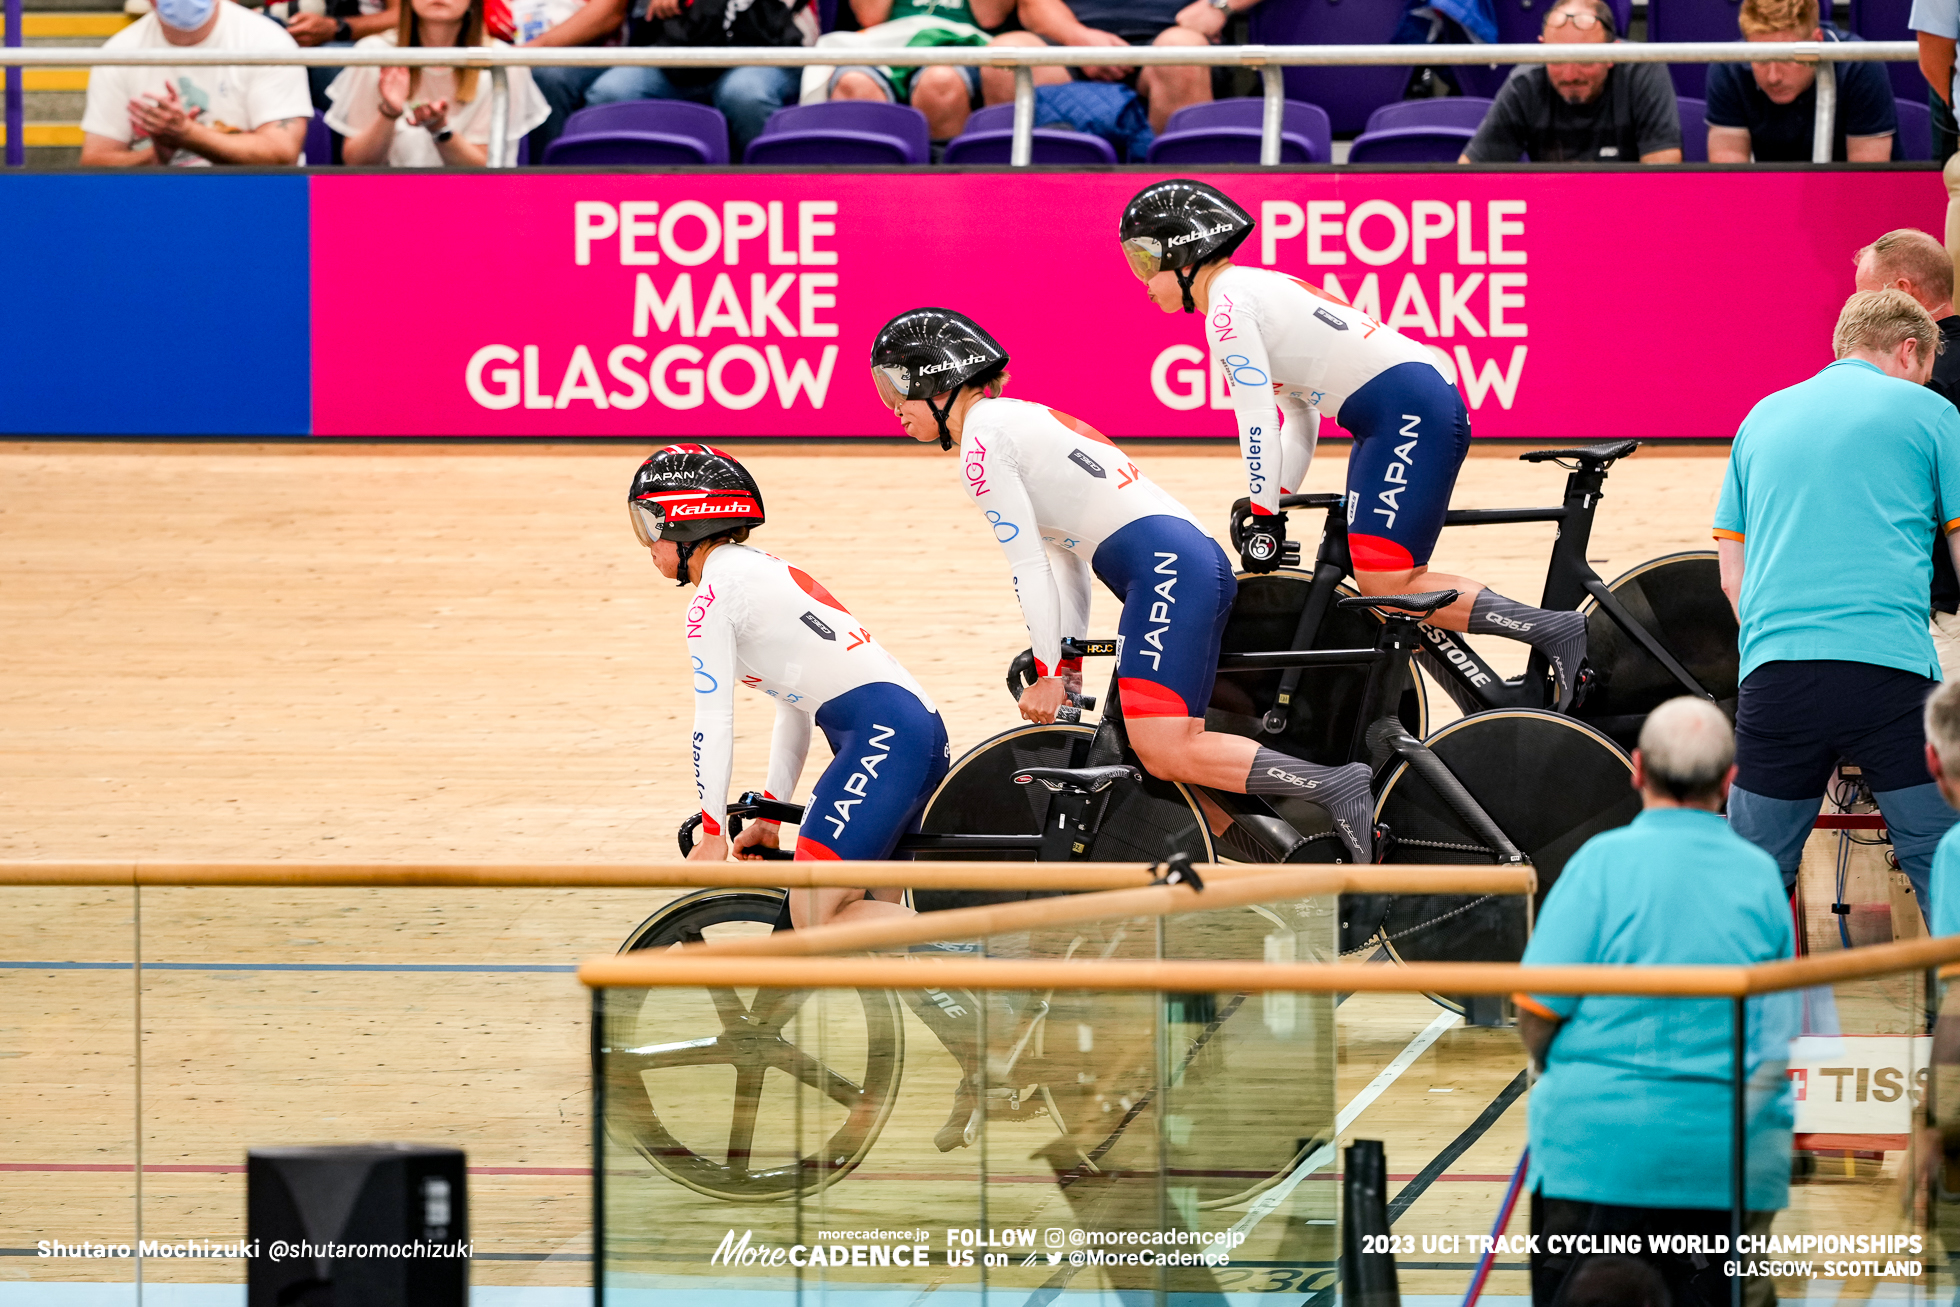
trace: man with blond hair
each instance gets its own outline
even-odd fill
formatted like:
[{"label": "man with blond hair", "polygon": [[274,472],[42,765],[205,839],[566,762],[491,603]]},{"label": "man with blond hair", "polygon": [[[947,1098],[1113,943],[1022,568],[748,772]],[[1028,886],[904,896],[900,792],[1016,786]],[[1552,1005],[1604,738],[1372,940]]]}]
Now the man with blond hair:
[{"label": "man with blond hair", "polygon": [[[1625,1146],[1629,1140],[1664,1137],[1699,1143],[1730,1138],[1732,1053],[1725,1001],[1667,997],[1518,994],[1519,1034],[1541,1074],[1529,1099],[1532,1296],[1538,1307],[1570,1302],[1589,1259],[1564,1235],[1630,1235],[1651,1252],[1635,1254],[1660,1274],[1673,1304],[1728,1304],[1726,1261],[1659,1251],[1661,1237],[1728,1234],[1731,1165],[1727,1146],[1660,1150]],[[1644,811],[1629,825],[1594,836],[1571,858],[1547,896],[1523,959],[1527,965],[1746,966],[1790,957],[1795,943],[1792,919],[1773,860],[1734,832],[1718,815],[1735,775],[1735,739],[1724,713],[1706,700],[1682,697],[1660,704],[1643,723],[1632,764]],[[1775,1211],[1787,1207],[1793,1106],[1786,1071],[1788,1041],[1797,1034],[1796,1004],[1780,993],[1750,1001],[1746,1207],[1749,1233],[1767,1234]],[[1753,1276],[1749,1283],[1767,1291],[1769,1280]]]},{"label": "man with blond hair", "polygon": [[1830,777],[1840,758],[1859,765],[1873,790],[1900,860],[1928,916],[1930,859],[1955,816],[1925,776],[1922,710],[1941,673],[1927,623],[1931,549],[1936,539],[1960,527],[1960,411],[1925,386],[1937,354],[1940,334],[1925,309],[1899,289],[1852,294],[1841,312],[1832,340],[1836,360],[1812,378],[1767,397],[1750,411],[1735,439],[1714,523],[1724,590],[1739,615],[1741,665],[1736,723],[1738,775],[1728,805],[1735,830],[1777,860],[1789,889]]},{"label": "man with blond hair", "polygon": [[[1908,228],[1886,233],[1856,254],[1854,281],[1859,292],[1893,288],[1910,295],[1933,319],[1940,332],[1942,349],[1926,385],[1960,407],[1960,319],[1953,308],[1953,265],[1941,242],[1924,231]],[[1960,580],[1943,540],[1935,542],[1932,552],[1931,631],[1945,682],[1960,681]]]},{"label": "man with blond hair", "polygon": [[[1720,163],[1769,162],[1812,161],[1816,98],[1816,65],[1786,61],[1710,65],[1707,80],[1708,159]],[[1834,63],[1837,93],[1831,158],[1836,161],[1877,162],[1892,159],[1897,120],[1889,79],[1882,63]],[[1858,39],[1819,21],[1818,0],[1742,0],[1737,17],[1744,39],[1753,42],[1847,41]]]}]

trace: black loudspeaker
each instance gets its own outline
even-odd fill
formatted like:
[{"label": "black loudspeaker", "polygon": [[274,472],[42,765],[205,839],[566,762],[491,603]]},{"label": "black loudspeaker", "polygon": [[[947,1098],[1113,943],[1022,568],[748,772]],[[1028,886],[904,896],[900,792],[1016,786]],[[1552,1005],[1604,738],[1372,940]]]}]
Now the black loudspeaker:
[{"label": "black loudspeaker", "polygon": [[266,1148],[248,1152],[248,1307],[466,1307],[468,1296],[468,1233],[465,1154],[457,1149],[399,1143]]}]

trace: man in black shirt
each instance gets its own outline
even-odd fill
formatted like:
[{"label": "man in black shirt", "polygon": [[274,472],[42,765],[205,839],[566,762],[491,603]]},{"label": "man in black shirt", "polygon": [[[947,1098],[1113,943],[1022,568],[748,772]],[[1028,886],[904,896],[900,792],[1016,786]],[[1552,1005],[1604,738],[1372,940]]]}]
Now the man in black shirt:
[{"label": "man in black shirt", "polygon": [[[1940,241],[1918,229],[1896,229],[1859,251],[1856,257],[1855,286],[1860,291],[1897,288],[1924,307],[1938,326],[1943,346],[1926,385],[1960,407],[1960,317],[1953,309],[1954,265]],[[1960,585],[1944,537],[1933,542],[1932,634],[1946,682],[1960,680]],[[1943,514],[1960,517],[1960,506],[1945,506]]]},{"label": "man in black shirt", "polygon": [[[1680,163],[1682,156],[1678,109],[1670,79],[1662,64],[1588,64],[1521,65],[1506,82],[1459,162],[1515,162],[1524,154],[1534,162],[1617,162]],[[1604,0],[1563,0],[1548,13],[1540,40],[1548,44],[1606,43],[1616,39],[1612,9]]]},{"label": "man in black shirt", "polygon": [[[1708,159],[1721,163],[1768,162],[1806,162],[1812,159],[1816,104],[1815,63],[1755,62],[1709,65],[1707,80]],[[1874,162],[1893,158],[1897,115],[1889,78],[1882,63],[1834,63],[1837,95],[1832,158],[1837,161]],[[1742,0],[1737,19],[1744,39],[1753,42],[1845,41],[1857,39],[1819,21],[1819,0]]]}]

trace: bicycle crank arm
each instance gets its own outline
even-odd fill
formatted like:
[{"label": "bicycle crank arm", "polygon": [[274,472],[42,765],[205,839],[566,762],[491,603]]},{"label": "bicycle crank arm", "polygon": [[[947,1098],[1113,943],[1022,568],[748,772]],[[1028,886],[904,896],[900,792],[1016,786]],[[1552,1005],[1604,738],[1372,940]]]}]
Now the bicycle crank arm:
[{"label": "bicycle crank arm", "polygon": [[1709,701],[1715,699],[1678,660],[1666,646],[1630,614],[1604,582],[1593,576],[1585,582],[1584,588],[1621,629],[1628,633],[1683,687],[1691,694]]},{"label": "bicycle crank arm", "polygon": [[1371,733],[1371,743],[1402,760],[1431,786],[1497,857],[1498,863],[1524,863],[1528,860],[1440,759],[1392,718],[1384,718]]}]

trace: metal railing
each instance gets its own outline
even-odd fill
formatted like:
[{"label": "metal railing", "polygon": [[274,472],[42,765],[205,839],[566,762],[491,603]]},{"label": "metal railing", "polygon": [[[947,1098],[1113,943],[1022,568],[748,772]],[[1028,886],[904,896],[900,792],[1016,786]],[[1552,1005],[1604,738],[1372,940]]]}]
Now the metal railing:
[{"label": "metal railing", "polygon": [[[1107,47],[1013,47],[923,47],[826,49],[821,47],[707,48],[625,47],[329,49],[253,52],[188,48],[126,50],[44,47],[8,51],[8,86],[16,85],[18,67],[129,66],[446,66],[490,69],[492,88],[489,166],[501,167],[509,138],[509,67],[621,67],[847,66],[874,62],[882,66],[974,66],[1012,69],[1015,77],[1012,166],[1031,163],[1034,116],[1033,68],[1063,66],[1108,66],[1113,57]],[[1131,47],[1121,55],[1121,66],[1236,66],[1260,69],[1263,88],[1261,166],[1280,163],[1285,67],[1434,66],[1571,63],[1574,55],[1567,45],[1461,45]],[[1588,63],[1798,62],[1818,65],[1812,161],[1830,162],[1837,101],[1834,62],[1917,62],[1917,45],[1906,42],[1734,42],[1683,43],[1614,42],[1586,50]],[[10,121],[9,148],[19,135]]]}]

